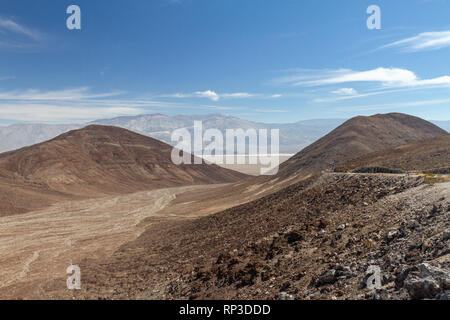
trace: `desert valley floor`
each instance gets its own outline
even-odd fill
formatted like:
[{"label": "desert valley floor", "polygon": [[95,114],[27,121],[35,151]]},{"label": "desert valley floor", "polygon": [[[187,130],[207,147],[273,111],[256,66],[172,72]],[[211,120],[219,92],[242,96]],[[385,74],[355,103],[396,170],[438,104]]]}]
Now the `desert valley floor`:
[{"label": "desert valley floor", "polygon": [[[66,269],[69,265],[83,261],[104,261],[123,245],[135,242],[146,229],[168,228],[193,221],[225,208],[204,205],[204,201],[213,195],[219,196],[228,185],[208,185],[171,188],[96,199],[62,202],[40,211],[0,218],[0,268],[8,271],[1,274],[0,298],[38,299],[43,298],[80,298],[77,292],[69,292],[65,287]],[[335,204],[330,215],[311,218],[311,223],[324,223],[333,230],[339,230],[339,222],[359,231],[349,235],[342,231],[338,238],[331,231],[330,236],[341,240],[343,244],[360,237],[362,243],[371,243],[395,226],[400,226],[421,219],[431,222],[428,212],[437,204],[443,210],[438,224],[431,223],[431,230],[427,230],[429,239],[440,238],[449,227],[448,210],[450,195],[450,182],[424,185],[421,177],[412,175],[368,174],[352,174],[330,173],[322,177],[314,188],[324,189],[338,180],[349,181],[353,186],[360,181],[366,181],[360,187],[366,190],[349,192],[357,195],[360,204]],[[341,253],[342,248],[340,244],[323,247],[324,235],[312,231],[315,236],[308,245],[304,244],[301,250],[290,248],[290,239],[284,248],[281,244],[278,263],[286,263],[286,257],[291,258],[293,264],[297,257],[301,257],[305,268],[323,268],[312,261],[322,255],[322,265],[326,260],[344,263],[341,257],[329,258]],[[252,286],[244,286],[240,289],[215,289],[200,298],[236,298],[230,291],[242,294],[239,298],[277,298],[278,288],[272,284],[267,292],[263,292],[264,284],[258,283],[251,294],[247,292]],[[157,299],[168,298],[167,293],[151,287],[139,289],[129,296],[123,291],[117,298]],[[348,293],[340,287],[332,289],[343,298],[365,298],[355,295],[357,285],[350,281]],[[288,237],[297,226],[284,220],[283,232],[268,237]],[[87,298],[114,297],[107,295],[117,291],[117,283],[112,282],[113,287],[101,286],[101,295]],[[383,196],[371,197],[367,188],[373,181]],[[402,214],[386,218],[388,207],[395,207]],[[437,260],[446,266],[449,262],[449,253]],[[291,275],[289,269],[279,282],[288,283]],[[190,298],[179,291],[172,298]],[[237,256],[247,255],[246,249],[238,249]],[[336,207],[342,210],[343,217],[336,216]],[[390,186],[386,195],[380,186]],[[347,259],[354,258],[350,252],[345,252]],[[368,205],[370,202],[370,209],[354,210]],[[318,292],[314,292],[310,298],[319,298]],[[321,298],[331,298],[333,294],[324,294]],[[329,200],[338,202],[334,194]],[[376,237],[372,239],[370,234],[376,232]],[[302,234],[294,243],[306,236]],[[166,289],[172,284],[163,283]],[[372,256],[361,258],[364,262]],[[198,246],[205,246],[200,239]],[[127,278],[126,272],[118,273]],[[400,251],[404,246],[397,244]],[[256,263],[258,257],[250,260]],[[319,280],[321,274],[314,274]],[[382,216],[384,221],[377,221]],[[333,253],[333,248],[339,248]]]},{"label": "desert valley floor", "polygon": [[[111,254],[124,243],[135,239],[143,232],[145,224],[144,219],[151,217],[157,217],[159,212],[164,208],[168,207],[178,194],[189,192],[200,192],[205,188],[215,188],[219,186],[196,186],[165,189],[135,193],[128,195],[78,201],[70,201],[58,203],[47,209],[15,216],[0,217],[0,268],[2,272],[0,276],[1,289],[6,287],[7,297],[11,298],[11,290],[16,287],[21,288],[16,297],[26,297],[30,292],[30,288],[38,288],[40,283],[56,278],[64,277],[66,268],[70,265],[85,258],[101,258]],[[175,215],[169,215],[169,219],[186,219],[196,217],[188,214],[179,217]]]}]

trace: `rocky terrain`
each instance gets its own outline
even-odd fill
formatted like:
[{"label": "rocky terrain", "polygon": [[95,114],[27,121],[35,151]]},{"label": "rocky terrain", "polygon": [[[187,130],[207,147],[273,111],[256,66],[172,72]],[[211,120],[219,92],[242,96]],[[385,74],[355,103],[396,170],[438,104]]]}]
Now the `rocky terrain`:
[{"label": "rocky terrain", "polygon": [[441,174],[450,173],[450,135],[446,135],[423,140],[416,142],[387,149],[365,155],[336,166],[335,171],[343,172],[360,171],[364,170],[369,171],[372,169],[379,171],[388,170],[400,172],[407,172],[422,171],[428,173],[432,173]]},{"label": "rocky terrain", "polygon": [[431,123],[419,118],[404,114],[396,113],[380,114],[368,117],[356,117],[349,120],[322,138],[307,147],[295,155],[281,166],[278,176],[287,177],[294,175],[302,175],[326,169],[331,169],[340,164],[355,158],[361,156],[377,151],[430,138],[442,136],[447,134],[447,132]]},{"label": "rocky terrain", "polygon": [[[317,216],[309,215],[312,219],[295,219],[297,223],[284,226],[280,231],[247,244],[243,248],[222,253],[208,265],[199,267],[186,279],[181,280],[181,286],[176,280],[168,284],[169,295],[176,298],[188,292],[189,298],[264,299],[448,299],[450,292],[450,219],[450,184],[413,186],[418,182],[364,177],[360,177],[362,189],[360,203],[351,203]],[[369,266],[380,267],[381,286],[378,290],[367,288]],[[391,191],[384,196],[380,191],[386,191],[385,186],[369,181],[378,179],[388,181]],[[376,202],[364,195],[365,187],[374,188]],[[406,191],[396,193],[406,187]]]},{"label": "rocky terrain", "polygon": [[[424,183],[423,177],[400,175],[330,174],[317,179],[296,184],[277,193],[214,215],[189,221],[165,222],[156,223],[145,231],[138,239],[125,245],[109,258],[100,261],[86,260],[80,264],[84,272],[84,288],[75,294],[74,298],[141,299],[411,299],[425,298],[446,299],[449,293],[449,211],[450,183],[428,185]],[[366,289],[367,270],[372,265],[379,266],[382,277],[380,290]],[[48,285],[47,290],[58,296],[63,294],[58,288],[62,284],[57,281]]]}]

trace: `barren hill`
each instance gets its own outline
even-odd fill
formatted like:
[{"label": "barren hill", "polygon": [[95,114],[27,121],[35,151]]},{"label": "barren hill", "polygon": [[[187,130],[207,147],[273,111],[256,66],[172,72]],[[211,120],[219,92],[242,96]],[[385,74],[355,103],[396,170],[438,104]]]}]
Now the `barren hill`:
[{"label": "barren hill", "polygon": [[406,172],[417,171],[421,171],[439,173],[448,173],[450,170],[450,134],[438,137],[427,139],[412,143],[382,150],[362,156],[344,163],[336,167],[336,171],[353,171],[357,170],[361,171],[373,169],[380,171],[385,169]]},{"label": "barren hill", "polygon": [[[396,175],[356,175],[327,173],[312,185],[305,180],[259,200],[199,219],[174,222],[157,220],[136,240],[125,245],[110,258],[99,260],[86,260],[80,263],[84,276],[83,288],[75,298],[198,299],[277,299],[281,297],[301,299],[362,299],[380,296],[384,299],[415,298],[438,298],[446,292],[440,281],[448,281],[450,259],[448,253],[449,229],[449,183],[426,185],[421,177]],[[383,289],[376,292],[365,287],[368,265],[380,266],[383,277]],[[61,295],[65,278],[48,286],[48,291],[57,290]],[[430,282],[433,288],[426,288]]]},{"label": "barren hill", "polygon": [[[52,202],[52,200],[44,201],[51,195],[58,197],[76,196],[81,198],[133,192],[143,190],[186,185],[234,182],[246,177],[245,175],[213,165],[174,165],[171,160],[172,147],[160,141],[121,128],[93,125],[80,130],[70,131],[46,142],[0,155],[0,188],[4,191],[0,203],[0,212],[11,211],[25,211],[27,204],[33,208],[40,207],[36,202],[30,200],[35,198],[40,203]],[[16,200],[11,203],[11,196]]]},{"label": "barren hill", "polygon": [[329,168],[332,168],[338,164],[362,155],[383,149],[409,143],[416,141],[439,136],[446,135],[446,131],[425,120],[409,115],[397,113],[391,113],[389,114],[379,114],[368,117],[356,117],[349,120],[316,142],[307,147],[283,164],[280,168],[279,176],[290,176],[300,171],[305,174],[316,172]]}]

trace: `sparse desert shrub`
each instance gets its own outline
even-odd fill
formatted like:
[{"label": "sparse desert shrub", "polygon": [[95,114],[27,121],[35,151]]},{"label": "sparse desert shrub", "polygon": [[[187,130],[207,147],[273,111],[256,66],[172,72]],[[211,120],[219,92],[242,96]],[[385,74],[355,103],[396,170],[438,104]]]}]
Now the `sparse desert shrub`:
[{"label": "sparse desert shrub", "polygon": [[426,175],[425,173],[424,181],[426,184],[430,184],[446,182],[450,181],[450,177],[447,175],[436,175],[432,173],[427,173]]}]

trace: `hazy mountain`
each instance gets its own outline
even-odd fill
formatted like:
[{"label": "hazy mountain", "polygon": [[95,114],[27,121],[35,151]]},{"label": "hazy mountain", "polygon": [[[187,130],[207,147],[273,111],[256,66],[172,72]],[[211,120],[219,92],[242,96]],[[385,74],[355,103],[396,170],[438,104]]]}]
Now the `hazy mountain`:
[{"label": "hazy mountain", "polygon": [[59,125],[37,124],[14,124],[0,128],[0,152],[12,150],[49,140],[61,134],[70,130],[76,129],[82,127],[79,125],[65,124]]},{"label": "hazy mountain", "polygon": [[[168,116],[160,114],[119,117],[111,119],[102,119],[91,122],[90,124],[110,125],[125,128],[157,139],[172,145],[171,134],[177,128],[187,128],[192,132],[194,120],[202,120],[204,129],[217,128],[223,132],[227,129],[234,129],[239,128],[246,129],[280,129],[280,153],[294,154],[317,140],[343,123],[346,119],[325,119],[305,120],[287,124],[268,124],[248,121],[235,117],[217,114],[203,115],[188,115]],[[0,152],[12,150],[49,140],[67,131],[83,127],[85,124],[56,125],[36,124],[16,124],[8,126],[0,127]],[[431,121],[448,132],[450,129],[450,121]]]},{"label": "hazy mountain", "polygon": [[448,132],[450,132],[450,121],[429,121],[436,125],[445,130]]},{"label": "hazy mountain", "polygon": [[[202,121],[204,130],[213,128],[218,129],[225,135],[225,129],[280,129],[280,153],[294,154],[318,139],[344,122],[344,119],[328,119],[308,120],[287,124],[269,124],[253,122],[230,116],[217,114],[205,115],[186,115],[168,116],[160,114],[119,117],[111,119],[101,119],[88,123],[93,124],[116,126],[149,136],[172,145],[171,134],[175,129],[184,128],[188,129],[192,135],[194,121]],[[0,127],[0,152],[13,150],[52,139],[58,135],[73,129],[83,128],[83,124],[59,125],[33,124],[15,124],[10,126]]]},{"label": "hazy mountain", "polygon": [[179,128],[187,128],[192,134],[194,121],[202,121],[204,130],[213,128],[218,129],[225,135],[225,129],[280,129],[280,153],[294,154],[305,147],[318,139],[344,122],[346,120],[340,119],[326,119],[308,120],[287,124],[268,124],[248,121],[236,117],[217,114],[207,115],[180,115],[171,117],[160,114],[155,114],[151,115],[146,115],[114,118],[94,121],[97,124],[118,126],[156,138],[172,145],[171,136],[172,131]]}]

